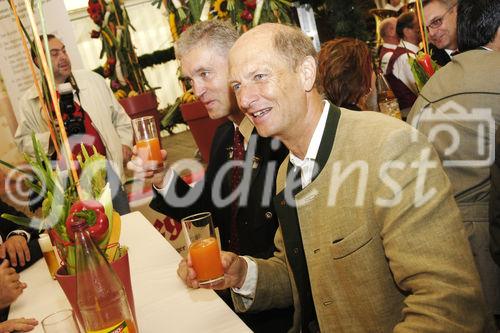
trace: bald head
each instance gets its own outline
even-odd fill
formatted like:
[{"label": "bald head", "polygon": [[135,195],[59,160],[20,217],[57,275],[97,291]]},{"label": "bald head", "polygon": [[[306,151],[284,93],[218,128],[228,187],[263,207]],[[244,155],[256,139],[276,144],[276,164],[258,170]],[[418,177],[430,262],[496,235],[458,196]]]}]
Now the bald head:
[{"label": "bald head", "polygon": [[[265,23],[254,28],[248,31],[240,37],[236,44],[242,45],[254,40],[257,38],[260,42],[273,47],[276,52],[288,63],[291,69],[296,70],[298,65],[303,61],[305,57],[310,56],[316,58],[316,52],[310,38],[303,33],[299,28],[281,24],[273,23]],[[238,47],[236,45],[233,49]]]}]

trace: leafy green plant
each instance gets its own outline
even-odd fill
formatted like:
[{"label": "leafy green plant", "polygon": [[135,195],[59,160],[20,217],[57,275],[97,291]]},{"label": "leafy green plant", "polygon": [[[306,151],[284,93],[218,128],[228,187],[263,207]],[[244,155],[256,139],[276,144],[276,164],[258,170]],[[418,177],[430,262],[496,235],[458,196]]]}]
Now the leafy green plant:
[{"label": "leafy green plant", "polygon": [[97,26],[97,30],[92,30],[91,35],[92,38],[100,38],[102,43],[100,58],[106,56],[106,61],[103,67],[103,76],[111,80],[111,88],[118,99],[137,95],[147,90],[151,89],[139,63],[131,37],[130,29],[135,29],[131,24],[126,8],[121,0],[112,0],[108,2],[100,0],[89,0],[87,11],[90,17]]}]

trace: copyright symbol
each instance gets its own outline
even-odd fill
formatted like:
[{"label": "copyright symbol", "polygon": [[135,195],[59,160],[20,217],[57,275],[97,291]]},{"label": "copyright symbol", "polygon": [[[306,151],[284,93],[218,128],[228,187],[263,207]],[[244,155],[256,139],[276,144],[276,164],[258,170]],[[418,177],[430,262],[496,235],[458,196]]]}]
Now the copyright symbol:
[{"label": "copyright symbol", "polygon": [[33,182],[35,178],[32,173],[33,171],[29,165],[25,164],[19,166],[14,169],[10,169],[5,180],[5,191],[9,199],[17,205],[24,206],[32,205],[38,203],[44,199],[44,195],[46,191],[46,187],[45,184],[38,184],[41,188],[40,195],[30,189],[26,182]]}]

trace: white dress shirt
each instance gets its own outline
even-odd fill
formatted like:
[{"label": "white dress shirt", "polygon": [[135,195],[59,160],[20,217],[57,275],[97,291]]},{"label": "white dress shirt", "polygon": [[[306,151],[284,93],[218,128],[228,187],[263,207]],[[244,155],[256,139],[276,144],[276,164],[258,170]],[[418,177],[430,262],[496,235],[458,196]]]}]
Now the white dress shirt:
[{"label": "white dress shirt", "polygon": [[[18,229],[19,230],[14,230],[8,233],[6,240],[10,238],[13,235],[21,233],[25,235],[27,243],[28,242],[29,242],[31,236],[28,232],[24,230]],[[0,237],[0,244],[2,244],[5,242],[2,237],[1,235]]]},{"label": "white dress shirt", "polygon": [[[416,58],[414,54],[409,53],[401,55],[394,63],[393,72],[394,76],[403,82],[410,90],[416,94],[418,94],[418,90],[415,81],[409,62],[408,56],[414,58]],[[399,45],[399,46],[407,49],[412,52],[416,53],[420,50],[418,46],[408,42],[402,40]]]},{"label": "white dress shirt", "polygon": [[[301,178],[302,188],[304,188],[311,183],[316,159],[324,132],[330,106],[329,102],[325,100],[323,110],[308,147],[305,158],[302,160],[291,152],[290,153],[290,163],[296,168],[301,168]],[[244,256],[242,257],[247,263],[247,273],[242,288],[232,288],[233,291],[243,296],[243,302],[247,309],[250,307],[253,301],[257,284],[258,270],[257,264],[249,257]]]}]

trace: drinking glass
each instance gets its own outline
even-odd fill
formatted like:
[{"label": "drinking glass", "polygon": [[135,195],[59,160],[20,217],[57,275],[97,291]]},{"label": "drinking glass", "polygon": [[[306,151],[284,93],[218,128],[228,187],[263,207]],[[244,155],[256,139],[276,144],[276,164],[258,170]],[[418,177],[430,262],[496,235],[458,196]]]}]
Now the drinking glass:
[{"label": "drinking glass", "polygon": [[201,285],[210,285],[216,283],[224,278],[224,272],[221,261],[218,241],[216,237],[210,212],[203,212],[186,217],[181,220],[182,225],[192,263],[197,275],[197,279]]},{"label": "drinking glass", "polygon": [[62,333],[60,332],[69,333],[81,333],[74,313],[72,309],[66,309],[54,313],[46,317],[42,321],[42,326],[45,333]]},{"label": "drinking glass", "polygon": [[59,267],[59,262],[55,253],[55,251],[48,234],[42,233],[44,234],[40,234],[38,241],[50,274],[53,279],[55,279],[55,275]]},{"label": "drinking glass", "polygon": [[153,116],[147,116],[138,118],[132,120],[133,127],[136,141],[137,155],[145,162],[152,162],[153,168],[162,167],[163,161],[160,150],[161,149],[156,126],[155,120]]}]

